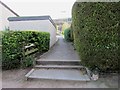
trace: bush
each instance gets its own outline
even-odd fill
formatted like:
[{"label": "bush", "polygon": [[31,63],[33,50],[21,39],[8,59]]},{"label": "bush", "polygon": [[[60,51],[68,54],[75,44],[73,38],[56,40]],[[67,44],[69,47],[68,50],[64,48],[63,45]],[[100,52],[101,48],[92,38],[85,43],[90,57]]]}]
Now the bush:
[{"label": "bush", "polygon": [[31,67],[33,66],[35,60],[33,56],[27,56],[24,61],[23,61],[21,66],[22,68]]},{"label": "bush", "polygon": [[64,37],[66,41],[72,41],[71,34],[72,31],[71,28],[68,28],[64,30]]},{"label": "bush", "polygon": [[72,10],[72,21],[73,26],[74,40],[75,46],[77,50],[78,51],[83,64],[91,69],[98,68],[102,71],[113,70],[118,70],[118,46],[119,48],[118,41],[118,30],[120,30],[118,27],[119,27],[120,21],[119,23],[120,17],[119,19],[120,3],[118,2],[111,2],[107,3],[103,2],[100,3],[96,2],[92,3],[88,2],[87,3],[81,2],[75,2],[75,3]]},{"label": "bush", "polygon": [[73,29],[72,23],[70,29],[71,27],[70,35],[71,39],[72,43],[74,40]]},{"label": "bush", "polygon": [[2,39],[1,36],[2,38],[2,33],[0,31],[0,68],[2,65]]},{"label": "bush", "polygon": [[48,50],[49,48],[50,34],[46,32],[42,32],[30,31],[6,31],[8,32],[4,31],[6,32],[1,32],[3,33],[2,40],[2,68],[5,69],[10,69],[19,68],[21,65],[21,61],[23,58],[23,51],[22,49],[24,45],[28,45],[32,43],[34,43],[39,50],[39,52],[43,53],[43,52]]},{"label": "bush", "polygon": [[65,30],[70,27],[70,26],[71,25],[66,22],[64,22],[62,26],[62,33],[64,36],[64,30]]}]

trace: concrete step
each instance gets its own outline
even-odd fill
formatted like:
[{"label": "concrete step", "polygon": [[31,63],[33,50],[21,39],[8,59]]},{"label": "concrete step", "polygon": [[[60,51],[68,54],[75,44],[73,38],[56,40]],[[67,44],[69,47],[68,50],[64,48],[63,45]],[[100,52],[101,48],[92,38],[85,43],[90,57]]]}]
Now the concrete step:
[{"label": "concrete step", "polygon": [[84,67],[79,65],[36,65],[35,68],[39,68],[42,69],[40,68],[49,69],[84,69]]},{"label": "concrete step", "polygon": [[83,74],[83,72],[79,70],[71,69],[72,70],[66,69],[32,69],[29,73],[25,75],[27,79],[41,79],[56,80],[62,80],[77,81],[90,81],[90,79],[88,75],[87,74]]},{"label": "concrete step", "polygon": [[38,65],[80,65],[80,61],[78,60],[70,60],[72,61],[68,60],[37,60],[36,63]]}]

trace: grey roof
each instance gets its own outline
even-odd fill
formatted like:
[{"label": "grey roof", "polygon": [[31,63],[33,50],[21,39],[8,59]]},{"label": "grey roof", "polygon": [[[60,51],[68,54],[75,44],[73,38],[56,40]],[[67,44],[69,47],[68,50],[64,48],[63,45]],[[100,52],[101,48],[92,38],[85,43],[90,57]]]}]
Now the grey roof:
[{"label": "grey roof", "polygon": [[0,2],[1,6],[2,5],[14,14],[14,15],[19,16],[18,14],[11,9],[5,4],[1,1]]},{"label": "grey roof", "polygon": [[55,23],[54,22],[50,16],[49,15],[47,16],[31,16],[19,17],[9,17],[8,20],[11,21],[25,21],[38,20],[48,20],[56,27]]}]

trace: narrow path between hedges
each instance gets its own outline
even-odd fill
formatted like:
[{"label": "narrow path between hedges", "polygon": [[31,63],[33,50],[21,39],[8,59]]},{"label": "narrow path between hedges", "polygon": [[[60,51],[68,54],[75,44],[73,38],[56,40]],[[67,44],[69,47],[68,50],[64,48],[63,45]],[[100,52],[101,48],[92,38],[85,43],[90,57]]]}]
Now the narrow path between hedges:
[{"label": "narrow path between hedges", "polygon": [[45,60],[43,59],[52,60],[60,60],[58,61],[63,60],[69,60],[67,61],[75,60],[79,60],[79,57],[77,53],[74,49],[72,45],[72,43],[68,42],[66,42],[62,36],[57,36],[58,38],[58,42],[51,48],[49,52],[40,58],[40,60]]},{"label": "narrow path between hedges", "polygon": [[90,77],[88,75],[86,71],[86,68],[84,66],[80,65],[80,62],[79,57],[77,53],[74,49],[72,45],[72,43],[68,42],[66,42],[62,36],[57,36],[58,38],[58,42],[45,54],[41,57],[39,58],[41,59],[36,60],[36,64],[34,68],[27,74],[26,73],[27,80],[28,78],[37,79],[42,79],[59,80],[63,80],[80,81],[90,81]]}]

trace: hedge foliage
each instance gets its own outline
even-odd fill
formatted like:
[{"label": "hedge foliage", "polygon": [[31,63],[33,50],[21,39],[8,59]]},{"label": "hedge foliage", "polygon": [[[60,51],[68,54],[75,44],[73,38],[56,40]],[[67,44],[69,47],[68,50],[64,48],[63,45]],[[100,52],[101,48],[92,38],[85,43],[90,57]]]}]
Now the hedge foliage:
[{"label": "hedge foliage", "polygon": [[120,23],[120,16],[119,18],[120,12],[120,2],[93,2],[95,3],[87,2],[88,3],[82,2],[75,2],[72,9],[72,19],[74,39],[75,46],[77,50],[78,51],[83,64],[91,69],[98,68],[102,71],[113,70],[118,70],[118,59],[119,61],[118,52],[118,46],[119,48],[118,39],[118,31],[120,31],[119,25]]},{"label": "hedge foliage", "polygon": [[64,37],[66,41],[71,41],[71,32],[70,28],[68,28],[64,30]]},{"label": "hedge foliage", "polygon": [[35,44],[35,46],[39,49],[39,53],[40,51],[41,53],[48,50],[49,48],[50,34],[46,32],[30,31],[9,31],[5,32],[1,32],[3,33],[2,38],[2,68],[5,69],[9,69],[18,68],[22,65],[21,64],[20,62],[23,57],[22,55],[23,51],[22,49],[24,45],[29,45],[32,44],[30,43]]},{"label": "hedge foliage", "polygon": [[62,26],[62,33],[64,36],[64,30],[65,30],[70,27],[70,26],[71,25],[66,22],[64,22]]},{"label": "hedge foliage", "polygon": [[64,30],[64,37],[66,41],[71,42],[73,41],[73,31],[71,27],[70,27]]},{"label": "hedge foliage", "polygon": [[70,30],[71,28],[70,34],[71,40],[73,43],[74,39],[73,28],[72,24],[71,23]]}]

